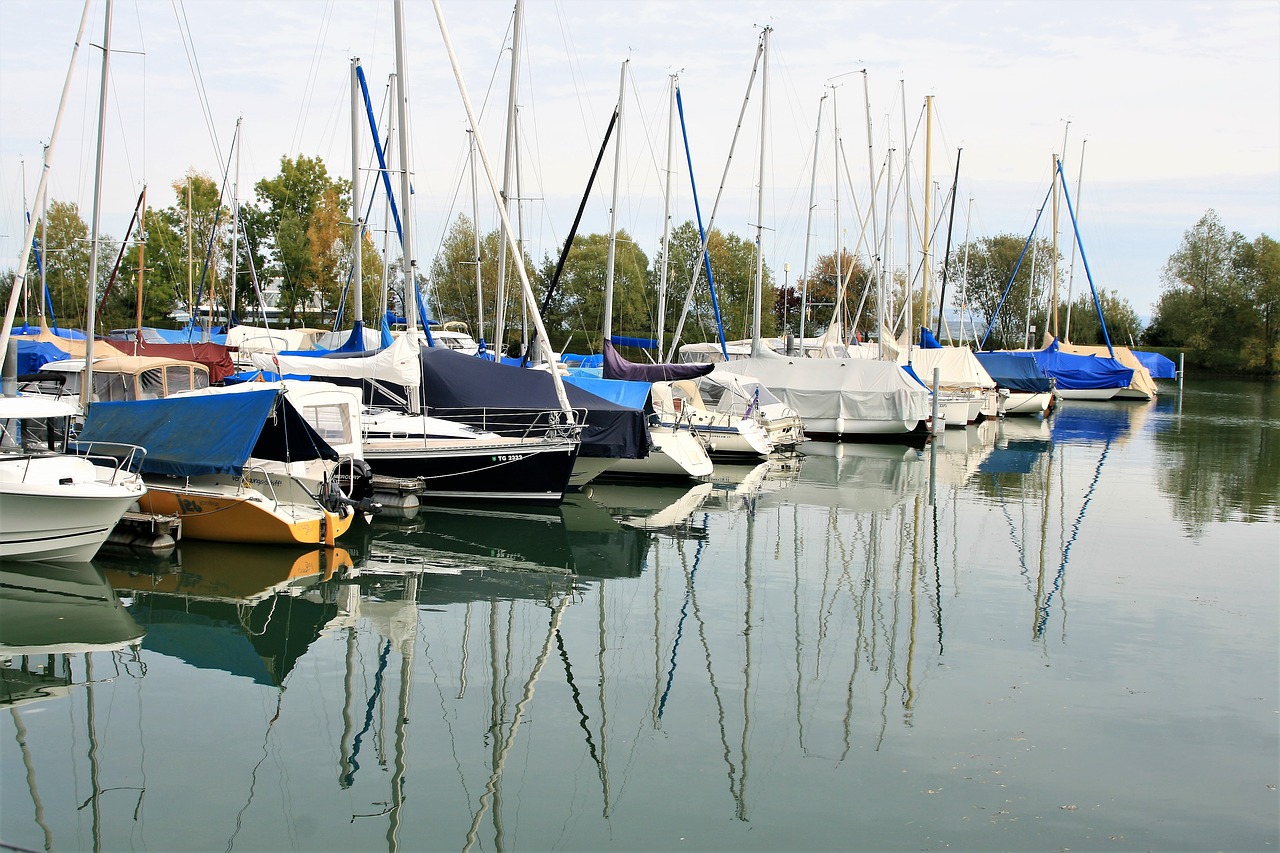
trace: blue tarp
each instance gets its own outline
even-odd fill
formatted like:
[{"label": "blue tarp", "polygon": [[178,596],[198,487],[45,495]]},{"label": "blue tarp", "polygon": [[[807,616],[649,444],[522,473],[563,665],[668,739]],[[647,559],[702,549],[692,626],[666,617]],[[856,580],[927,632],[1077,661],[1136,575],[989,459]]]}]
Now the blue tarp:
[{"label": "blue tarp", "polygon": [[24,340],[15,336],[17,343],[17,366],[16,371],[18,375],[29,374],[37,372],[48,362],[64,360],[69,357],[68,353],[52,343],[32,340]]},{"label": "blue tarp", "polygon": [[1074,390],[1124,388],[1132,383],[1133,371],[1115,359],[1078,355],[1061,352],[1056,339],[1044,349],[1034,353],[1036,362],[1046,374],[1054,379],[1059,389]]},{"label": "blue tarp", "polygon": [[1149,371],[1153,379],[1177,379],[1177,365],[1172,360],[1158,353],[1131,350],[1140,363]]},{"label": "blue tarp", "polygon": [[657,349],[658,343],[655,339],[619,336],[615,335],[609,339],[616,346],[628,346],[646,349]]},{"label": "blue tarp", "polygon": [[565,353],[560,357],[561,363],[570,366],[592,367],[597,368],[602,367],[603,363],[603,354],[597,354],[593,355]]},{"label": "blue tarp", "polygon": [[185,477],[219,473],[240,476],[249,457],[278,461],[303,461],[321,458],[336,459],[338,455],[305,421],[289,402],[273,388],[260,391],[170,398],[146,401],[100,402],[92,405],[78,441],[142,445],[147,452],[141,466],[141,472]]},{"label": "blue tarp", "polygon": [[998,386],[1009,390],[1030,393],[1043,393],[1051,390],[1052,382],[1040,368],[1035,357],[1028,353],[996,352],[980,351],[975,353],[976,358]]},{"label": "blue tarp", "polygon": [[931,330],[926,327],[921,327],[919,345],[923,349],[939,349],[943,347],[937,340]]},{"label": "blue tarp", "polygon": [[651,392],[652,384],[645,382],[606,379],[571,370],[564,380],[601,398],[634,409],[643,409]]}]

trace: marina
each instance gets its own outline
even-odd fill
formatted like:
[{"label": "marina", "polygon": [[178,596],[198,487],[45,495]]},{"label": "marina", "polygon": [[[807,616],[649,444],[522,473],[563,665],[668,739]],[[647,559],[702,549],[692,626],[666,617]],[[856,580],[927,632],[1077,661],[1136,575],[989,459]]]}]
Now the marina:
[{"label": "marina", "polygon": [[[1189,378],[1183,391],[1164,383],[1155,401],[1061,402],[1051,416],[991,419],[933,436],[927,445],[804,443],[802,453],[717,468],[710,479],[680,483],[591,482],[556,506],[440,505],[358,519],[336,548],[267,548],[182,540],[172,552],[148,557],[107,549],[70,576],[6,570],[0,596],[5,714],[0,715],[0,841],[19,849],[792,849],[1272,849],[1277,843],[1277,671],[1280,534],[1280,395],[1272,383]],[[51,635],[37,631],[60,596],[77,616]]]}]

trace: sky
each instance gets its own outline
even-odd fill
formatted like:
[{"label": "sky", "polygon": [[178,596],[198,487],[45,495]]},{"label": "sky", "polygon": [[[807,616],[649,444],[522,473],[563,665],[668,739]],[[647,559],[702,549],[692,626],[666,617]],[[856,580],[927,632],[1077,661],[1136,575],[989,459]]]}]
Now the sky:
[{"label": "sky", "polygon": [[[678,74],[691,160],[704,222],[722,191],[715,226],[761,242],[776,281],[795,281],[809,258],[834,251],[837,236],[852,251],[873,208],[870,173],[883,174],[891,161],[896,184],[909,154],[911,206],[881,185],[874,195],[877,220],[893,222],[892,253],[898,267],[920,254],[919,224],[909,239],[907,221],[922,219],[927,147],[931,153],[935,257],[944,250],[946,219],[941,210],[960,155],[954,238],[1029,234],[1050,185],[1052,156],[1061,154],[1084,248],[1072,276],[1076,295],[1089,285],[1116,291],[1145,319],[1159,296],[1163,264],[1207,209],[1248,238],[1280,234],[1280,2],[855,2],[719,0],[530,0],[525,4],[517,101],[522,234],[535,261],[556,253],[569,229],[626,70],[616,223],[653,259],[662,241],[670,77]],[[392,1],[296,0],[116,0],[113,13],[100,229],[119,240],[144,183],[152,209],[179,203],[170,186],[191,170],[234,184],[242,201],[252,202],[255,182],[278,174],[281,156],[319,156],[334,177],[351,178],[350,59],[360,56],[378,112],[395,62]],[[33,198],[84,6],[77,0],[0,0],[0,271],[15,268],[21,252],[24,204]],[[466,115],[431,2],[406,0],[404,10],[414,189],[412,214],[415,254],[426,268],[457,215],[472,215]],[[479,140],[501,181],[513,2],[440,0],[468,93],[481,114]],[[49,174],[50,199],[77,202],[86,221],[91,219],[105,2],[93,0]],[[608,233],[616,156],[610,147],[578,233]],[[758,76],[743,110],[760,33],[770,29],[763,201],[759,201],[762,81]],[[676,223],[695,218],[688,170],[677,138],[670,214]],[[486,231],[499,221],[482,172],[478,220]],[[1061,210],[1060,252],[1071,258],[1069,216]],[[923,102],[933,95],[932,133],[926,138]],[[242,128],[238,157],[230,147],[238,118]],[[1051,237],[1048,211],[1037,234]],[[841,140],[838,175],[834,127]]]}]

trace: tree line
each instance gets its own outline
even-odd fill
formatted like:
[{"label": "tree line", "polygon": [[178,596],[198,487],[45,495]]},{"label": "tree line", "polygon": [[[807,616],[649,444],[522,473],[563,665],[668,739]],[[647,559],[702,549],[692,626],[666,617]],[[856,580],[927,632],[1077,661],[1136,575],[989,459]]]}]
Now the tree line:
[{"label": "tree line", "polygon": [[[98,331],[135,326],[139,259],[146,263],[140,300],[143,326],[172,326],[172,313],[201,303],[230,304],[241,322],[255,322],[258,301],[251,284],[251,268],[261,285],[276,278],[286,325],[328,325],[346,295],[343,327],[351,324],[352,229],[350,225],[350,182],[330,176],[319,157],[281,157],[279,174],[256,182],[252,200],[241,204],[235,251],[236,283],[231,287],[233,214],[214,179],[194,172],[171,184],[177,202],[167,208],[145,210],[140,236],[99,239]],[[884,319],[895,335],[904,332],[908,315],[914,327],[937,324],[937,300],[944,281],[949,331],[959,314],[971,320],[960,328],[969,343],[997,349],[1040,345],[1046,332],[1057,328],[1061,338],[1085,345],[1105,342],[1093,295],[1086,287],[1069,299],[1060,256],[1049,241],[999,233],[958,246],[934,270],[932,314],[925,319],[918,270],[874,270],[871,260],[842,251],[818,256],[810,267],[779,285],[770,264],[764,264],[762,334],[819,334],[836,319],[847,336],[876,339],[880,274],[886,273]],[[1189,231],[1166,265],[1152,323],[1144,331],[1130,302],[1113,289],[1097,292],[1111,343],[1183,349],[1193,366],[1224,372],[1275,374],[1280,322],[1280,246],[1265,233],[1252,240],[1228,231],[1212,209]],[[704,268],[697,268],[702,240],[694,222],[684,222],[672,230],[663,284],[663,247],[650,258],[631,234],[619,232],[615,252],[613,333],[651,339],[658,331],[659,292],[665,288],[664,353],[696,280],[682,341],[716,341],[718,328]],[[477,259],[474,223],[460,214],[418,282],[435,320],[463,320],[476,337],[491,337],[495,318],[500,236],[496,230],[482,235]],[[43,311],[52,324],[83,329],[88,295],[89,230],[74,203],[53,201],[39,226],[48,303],[29,295],[22,314],[29,321]],[[601,233],[576,237],[544,317],[554,348],[599,352],[609,237]],[[706,238],[719,315],[727,340],[750,337],[756,256],[755,241],[715,229]],[[385,264],[367,232],[362,265],[364,324],[378,325]],[[509,258],[504,312],[505,346],[520,337],[521,297],[513,263]],[[559,258],[547,255],[537,262],[524,251],[521,259],[540,305],[546,298]],[[400,259],[389,264],[391,310],[402,313]],[[33,253],[27,282],[41,281]]]},{"label": "tree line", "polygon": [[1192,366],[1220,373],[1276,375],[1278,348],[1280,344],[1280,243],[1264,233],[1251,240],[1239,232],[1229,232],[1212,208],[1185,234],[1180,246],[1169,258],[1162,273],[1162,291],[1145,337],[1148,345],[1181,349]]}]

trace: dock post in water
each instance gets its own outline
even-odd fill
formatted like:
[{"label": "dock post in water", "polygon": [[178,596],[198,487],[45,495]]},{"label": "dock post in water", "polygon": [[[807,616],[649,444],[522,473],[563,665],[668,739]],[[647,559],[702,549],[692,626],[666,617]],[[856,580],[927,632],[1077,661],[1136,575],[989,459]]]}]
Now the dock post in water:
[{"label": "dock post in water", "polygon": [[941,435],[945,429],[945,423],[941,414],[939,398],[938,396],[940,387],[940,368],[936,367],[933,369],[932,400],[931,431],[932,435]]}]

